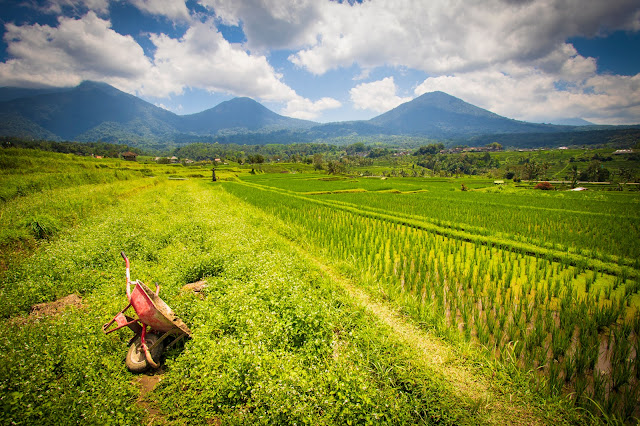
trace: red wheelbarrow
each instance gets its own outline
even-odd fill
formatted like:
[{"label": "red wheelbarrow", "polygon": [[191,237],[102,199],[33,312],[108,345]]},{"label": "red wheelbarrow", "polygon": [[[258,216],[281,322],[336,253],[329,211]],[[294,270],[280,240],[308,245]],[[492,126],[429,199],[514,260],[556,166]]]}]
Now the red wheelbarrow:
[{"label": "red wheelbarrow", "polygon": [[[158,296],[160,288],[157,284],[155,292],[148,288],[145,284],[137,280],[131,283],[130,276],[130,264],[125,252],[120,252],[126,263],[126,279],[127,283],[126,290],[129,304],[110,321],[102,326],[103,333],[108,334],[124,327],[128,327],[135,333],[129,342],[130,347],[125,362],[128,369],[132,372],[142,372],[149,367],[158,368],[165,341],[169,337],[174,339],[168,346],[167,349],[186,337],[191,337],[191,332],[181,319],[177,317],[169,306]],[[139,318],[130,317],[124,314],[132,306]],[[109,329],[115,322],[117,327]],[[132,283],[134,287],[132,292],[131,288]]]}]

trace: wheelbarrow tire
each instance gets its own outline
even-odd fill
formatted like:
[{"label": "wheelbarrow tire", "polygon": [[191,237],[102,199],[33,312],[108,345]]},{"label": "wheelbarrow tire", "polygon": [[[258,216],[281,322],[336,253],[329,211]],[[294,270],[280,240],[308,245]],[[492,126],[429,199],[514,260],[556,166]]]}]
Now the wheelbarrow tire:
[{"label": "wheelbarrow tire", "polygon": [[[141,339],[137,338],[131,345],[127,354],[125,363],[129,371],[133,373],[137,373],[145,371],[149,367],[149,363],[147,362],[141,343]],[[160,357],[164,346],[164,342],[160,342],[151,352],[152,359],[156,362],[160,362]],[[147,347],[151,347],[159,338],[157,335],[149,333],[145,337]]]}]

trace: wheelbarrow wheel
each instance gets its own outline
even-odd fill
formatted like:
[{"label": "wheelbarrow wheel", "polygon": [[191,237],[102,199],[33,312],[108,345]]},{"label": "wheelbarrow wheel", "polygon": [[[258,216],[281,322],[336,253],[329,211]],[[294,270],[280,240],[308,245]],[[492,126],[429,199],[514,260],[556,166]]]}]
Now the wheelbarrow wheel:
[{"label": "wheelbarrow wheel", "polygon": [[[136,373],[145,371],[149,366],[142,348],[141,339],[137,338],[131,345],[128,351],[125,363],[129,371]],[[161,341],[156,347],[152,349],[151,354],[152,358],[155,362],[159,362],[164,345]],[[145,337],[147,347],[151,347],[159,338],[157,335],[149,333]]]}]

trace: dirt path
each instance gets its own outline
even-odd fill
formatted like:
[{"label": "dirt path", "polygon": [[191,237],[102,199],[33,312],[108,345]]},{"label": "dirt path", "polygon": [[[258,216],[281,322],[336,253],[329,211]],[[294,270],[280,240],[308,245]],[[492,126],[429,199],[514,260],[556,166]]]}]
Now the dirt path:
[{"label": "dirt path", "polygon": [[146,395],[151,392],[162,379],[163,370],[145,374],[141,374],[134,379],[134,381],[140,388],[140,395],[135,404],[147,412],[147,416],[144,424],[149,425],[153,425],[166,424],[159,410],[146,400]]},{"label": "dirt path", "polygon": [[490,424],[513,424],[528,425],[549,423],[535,413],[532,409],[517,401],[514,395],[500,394],[490,387],[487,377],[480,375],[464,365],[464,360],[457,358],[453,348],[438,338],[410,323],[387,304],[374,300],[363,290],[357,287],[348,279],[337,272],[321,260],[298,248],[301,254],[319,268],[326,276],[346,290],[351,297],[382,322],[391,328],[402,341],[416,351],[416,357],[412,360],[418,366],[422,365],[430,369],[439,371],[450,380],[450,385],[455,393],[478,402],[478,410],[483,412]]}]

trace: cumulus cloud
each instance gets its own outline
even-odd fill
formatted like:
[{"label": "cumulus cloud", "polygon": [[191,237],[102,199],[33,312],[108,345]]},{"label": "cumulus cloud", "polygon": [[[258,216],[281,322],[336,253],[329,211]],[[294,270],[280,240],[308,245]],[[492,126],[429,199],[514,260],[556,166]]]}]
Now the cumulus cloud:
[{"label": "cumulus cloud", "polygon": [[101,15],[107,15],[109,7],[109,0],[49,0],[37,8],[45,13],[55,14],[59,15],[63,13],[63,10],[67,9],[75,11],[77,13],[83,13],[86,11],[93,11]]},{"label": "cumulus cloud", "polygon": [[[4,39],[9,59],[0,65],[0,84],[22,86],[70,86],[86,79],[102,80],[128,92],[158,97],[181,93],[188,87],[283,103],[285,115],[313,119],[324,111],[341,106],[336,99],[309,100],[297,94],[267,60],[268,50],[293,49],[289,61],[315,75],[356,64],[363,73],[355,79],[367,79],[370,71],[382,66],[417,69],[431,76],[416,89],[416,94],[429,90],[443,90],[491,110],[514,118],[544,120],[555,115],[583,117],[597,122],[638,122],[638,78],[597,74],[596,59],[580,56],[566,38],[577,36],[597,36],[615,30],[640,31],[640,4],[635,0],[432,0],[426,3],[403,0],[352,2],[304,0],[196,0],[216,18],[191,17],[186,0],[126,0],[144,12],[190,23],[190,28],[178,39],[162,33],[148,36],[156,49],[148,57],[133,38],[116,33],[107,19],[110,0],[52,0],[36,3],[42,12],[73,15],[77,18],[59,17],[57,26],[6,24]],[[381,112],[409,99],[400,95],[392,77],[357,85],[349,91],[354,108]],[[215,27],[215,22],[241,26],[247,40],[244,44],[228,43]]]},{"label": "cumulus cloud", "polygon": [[325,17],[322,13],[323,2],[316,0],[297,0],[293,1],[271,0],[198,0],[201,5],[215,12],[216,16],[228,25],[242,25],[248,41],[248,47],[253,50],[296,48],[314,43],[321,24]]},{"label": "cumulus cloud", "polygon": [[338,100],[328,97],[324,97],[319,100],[314,102],[308,99],[299,96],[287,102],[287,106],[282,112],[283,115],[301,119],[311,120],[316,118],[325,110],[338,108],[342,105]]},{"label": "cumulus cloud", "polygon": [[9,86],[73,86],[87,79],[104,81],[129,91],[133,91],[139,80],[148,74],[151,68],[151,63],[144,55],[143,50],[132,37],[121,35],[112,30],[110,21],[101,19],[92,10],[80,19],[60,17],[58,27],[37,24],[21,26],[9,23],[5,25],[6,31],[4,37],[10,59],[0,65],[0,83]]},{"label": "cumulus cloud", "polygon": [[640,74],[633,76],[598,75],[594,74],[583,80],[570,82],[559,80],[555,76],[536,69],[513,66],[508,71],[491,69],[428,78],[414,90],[416,95],[434,91],[443,91],[478,106],[507,117],[534,122],[548,122],[559,117],[571,118],[578,117],[597,123],[616,124],[636,124],[640,115]]},{"label": "cumulus cloud", "polygon": [[179,40],[163,34],[151,35],[151,40],[156,48],[154,60],[156,78],[148,80],[143,89],[143,93],[159,97],[165,96],[171,93],[181,93],[185,86],[201,88],[214,92],[225,92],[240,96],[258,97],[270,101],[286,101],[294,99],[297,94],[281,80],[281,75],[277,74],[268,62],[265,56],[252,55],[243,49],[241,45],[229,43],[218,31],[211,21],[194,23]]},{"label": "cumulus cloud", "polygon": [[79,19],[60,17],[57,27],[36,24],[20,26],[7,23],[4,39],[10,59],[0,65],[0,84],[8,86],[35,87],[48,86],[64,87],[73,86],[84,80],[104,81],[127,92],[160,98],[182,93],[185,87],[198,88],[210,91],[286,103],[286,112],[295,117],[314,118],[322,111],[340,106],[339,102],[331,98],[323,98],[315,102],[300,96],[281,80],[283,76],[275,72],[264,55],[252,55],[240,45],[229,43],[217,30],[212,21],[194,23],[181,38],[172,38],[164,34],[153,34],[149,36],[156,49],[153,58],[146,57],[142,48],[132,37],[119,34],[112,30],[110,21],[99,18],[94,12],[90,12]]},{"label": "cumulus cloud", "polygon": [[393,77],[387,77],[381,80],[369,83],[363,83],[356,86],[350,90],[350,97],[356,109],[365,109],[377,112],[384,112],[394,108],[403,103],[410,101],[412,97],[401,97],[397,96],[397,88]]},{"label": "cumulus cloud", "polygon": [[414,2],[398,0],[386,2],[365,2],[353,5],[327,1],[316,11],[318,24],[308,29],[314,34],[304,34],[301,41],[314,38],[314,42],[290,57],[291,61],[315,74],[323,74],[329,70],[357,63],[362,67],[371,68],[384,65],[406,66],[433,74],[442,74],[470,71],[508,62],[524,63],[540,59],[561,48],[569,36],[594,36],[605,31],[618,29],[635,30],[640,29],[640,7],[635,0],[613,0],[605,2],[595,0],[506,1],[502,0],[468,1],[435,0],[427,2]]},{"label": "cumulus cloud", "polygon": [[190,14],[184,0],[130,0],[133,5],[142,11],[149,14],[154,15],[166,16],[168,18],[175,21],[188,21],[190,18]]},{"label": "cumulus cloud", "polygon": [[180,39],[175,39],[162,34],[150,36],[156,48],[153,73],[155,77],[147,80],[141,89],[141,93],[158,97],[163,97],[173,93],[181,93],[185,87],[199,88],[214,92],[228,93],[237,96],[246,96],[272,102],[286,102],[285,114],[298,118],[311,119],[317,117],[323,110],[339,107],[341,103],[331,98],[323,98],[314,102],[300,96],[281,80],[283,76],[276,72],[264,56],[251,54],[238,44],[229,43],[218,31],[212,21],[194,23]]}]

